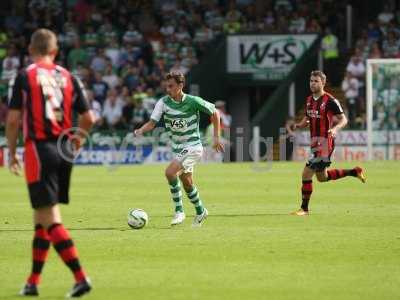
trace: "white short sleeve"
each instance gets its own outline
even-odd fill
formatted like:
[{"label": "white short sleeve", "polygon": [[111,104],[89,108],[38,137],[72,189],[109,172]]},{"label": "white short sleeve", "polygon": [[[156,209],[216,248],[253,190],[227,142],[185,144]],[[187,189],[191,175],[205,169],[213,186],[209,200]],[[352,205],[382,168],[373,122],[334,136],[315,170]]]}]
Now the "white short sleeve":
[{"label": "white short sleeve", "polygon": [[151,115],[150,119],[157,123],[158,122],[159,122],[161,118],[164,111],[164,102],[161,98],[156,104],[154,109]]}]

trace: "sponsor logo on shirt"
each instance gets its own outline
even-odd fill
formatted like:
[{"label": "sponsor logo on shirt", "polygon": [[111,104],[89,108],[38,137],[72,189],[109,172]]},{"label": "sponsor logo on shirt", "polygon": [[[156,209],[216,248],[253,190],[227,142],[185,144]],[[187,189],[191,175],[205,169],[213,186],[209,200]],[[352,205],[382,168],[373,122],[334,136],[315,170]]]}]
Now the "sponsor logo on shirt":
[{"label": "sponsor logo on shirt", "polygon": [[186,120],[182,119],[175,119],[170,121],[171,128],[175,130],[183,130],[187,128],[187,124]]},{"label": "sponsor logo on shirt", "polygon": [[321,118],[321,116],[319,112],[320,111],[314,110],[307,110],[307,115],[311,118]]}]

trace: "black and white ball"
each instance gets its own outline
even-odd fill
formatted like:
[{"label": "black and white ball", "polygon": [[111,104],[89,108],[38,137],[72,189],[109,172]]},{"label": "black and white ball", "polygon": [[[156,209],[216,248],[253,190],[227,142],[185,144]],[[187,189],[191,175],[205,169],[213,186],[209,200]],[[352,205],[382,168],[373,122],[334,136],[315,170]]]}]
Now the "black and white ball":
[{"label": "black and white ball", "polygon": [[144,210],[140,209],[130,209],[128,215],[128,224],[131,228],[136,229],[142,229],[148,223],[148,219],[149,219],[147,214]]}]

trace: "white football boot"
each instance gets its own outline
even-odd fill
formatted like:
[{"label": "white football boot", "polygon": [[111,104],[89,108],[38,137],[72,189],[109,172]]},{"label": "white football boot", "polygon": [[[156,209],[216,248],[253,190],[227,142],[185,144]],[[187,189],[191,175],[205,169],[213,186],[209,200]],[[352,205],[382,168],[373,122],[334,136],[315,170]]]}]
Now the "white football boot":
[{"label": "white football boot", "polygon": [[203,213],[199,215],[196,215],[194,218],[193,222],[192,227],[201,227],[202,225],[202,224],[207,217],[208,215],[208,210],[205,208],[204,207]]},{"label": "white football boot", "polygon": [[185,217],[186,217],[184,212],[176,212],[174,217],[173,218],[171,222],[171,226],[177,225],[183,223],[184,219],[185,221]]}]

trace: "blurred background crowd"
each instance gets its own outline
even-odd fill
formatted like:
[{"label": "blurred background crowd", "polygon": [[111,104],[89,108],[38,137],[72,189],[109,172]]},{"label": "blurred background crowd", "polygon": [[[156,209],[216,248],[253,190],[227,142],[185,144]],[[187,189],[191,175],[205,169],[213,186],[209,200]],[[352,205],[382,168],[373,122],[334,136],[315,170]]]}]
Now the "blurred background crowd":
[{"label": "blurred background crowd", "polygon": [[[97,127],[112,129],[133,129],[147,121],[156,101],[163,93],[163,75],[170,71],[178,71],[186,74],[199,62],[206,51],[210,41],[221,35],[240,33],[320,33],[325,68],[332,85],[342,89],[344,103],[350,119],[350,128],[365,128],[365,62],[366,58],[400,57],[400,14],[387,5],[378,16],[362,26],[355,28],[357,38],[351,55],[343,51],[345,35],[345,8],[349,1],[313,1],[312,6],[306,0],[190,0],[186,1],[172,0],[161,1],[49,0],[31,0],[2,3],[2,17],[0,27],[0,64],[1,68],[0,95],[3,100],[0,105],[0,127],[4,125],[8,84],[19,70],[30,63],[27,47],[31,33],[39,27],[49,28],[57,32],[60,48],[57,63],[68,68],[83,81],[97,118]],[[395,111],[395,122],[400,123],[400,106]],[[339,61],[349,63],[341,70]]]}]

